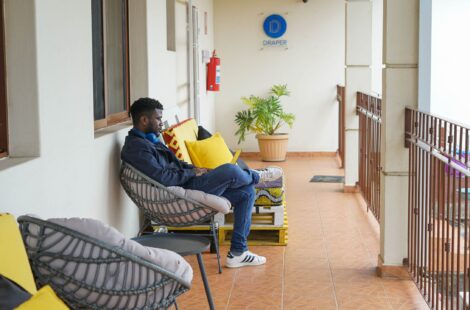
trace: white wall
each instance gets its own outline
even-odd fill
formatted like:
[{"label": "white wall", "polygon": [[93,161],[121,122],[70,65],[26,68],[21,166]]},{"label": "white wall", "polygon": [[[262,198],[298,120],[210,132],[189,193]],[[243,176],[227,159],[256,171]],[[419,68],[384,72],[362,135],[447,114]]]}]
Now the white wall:
[{"label": "white wall", "polygon": [[[187,2],[176,1],[175,11],[176,19],[176,51],[167,51],[166,36],[166,1],[162,0],[155,1],[147,0],[147,25],[149,48],[148,60],[149,66],[149,91],[151,96],[160,100],[168,112],[166,116],[172,123],[176,112],[181,121],[189,116],[189,104],[188,97],[189,93],[188,64],[188,39],[186,26],[187,14]],[[193,0],[193,5],[199,9],[199,23],[200,27],[199,44],[200,49],[212,50],[214,46],[213,19],[213,0]],[[201,124],[211,132],[215,127],[214,99],[213,95],[205,91],[205,65],[198,58],[200,79],[200,94]],[[208,12],[208,34],[203,34],[204,12]],[[168,87],[168,83],[174,83],[175,86]]]},{"label": "white wall", "polygon": [[432,41],[431,46],[432,50],[431,61],[432,74],[431,75],[431,113],[460,122],[470,126],[470,105],[466,91],[470,82],[469,74],[470,70],[470,42],[467,38],[470,27],[470,1],[466,0],[433,0],[432,5]]},{"label": "white wall", "polygon": [[187,4],[186,1],[176,1],[175,10],[176,30],[175,28],[176,40],[176,51],[174,52],[175,62],[176,86],[176,106],[181,110],[181,119],[189,118],[189,98],[190,84],[188,73],[188,68],[189,64],[188,59],[188,48],[187,44],[189,39],[186,26],[187,22],[188,14]]},{"label": "white wall", "polygon": [[[240,101],[241,96],[258,95],[265,95],[273,84],[287,84],[292,93],[291,97],[283,99],[285,110],[294,113],[297,119],[290,133],[289,151],[337,151],[337,104],[335,100],[336,84],[344,83],[344,66],[345,8],[343,0],[312,0],[307,3],[301,1],[267,0],[252,1],[248,0],[231,1],[214,0],[214,9],[215,45],[221,60],[221,91],[215,95],[216,129],[221,132],[229,146],[236,148],[238,139],[234,135],[236,128],[234,121],[235,112],[246,108]],[[266,16],[271,13],[286,13],[287,29],[285,36],[289,42],[289,49],[268,49],[260,50],[262,38],[266,38],[262,32],[262,13]],[[244,151],[258,151],[256,140],[253,136],[249,136],[246,142],[241,145]]]},{"label": "white wall", "polygon": [[[93,127],[93,92],[91,30],[91,10],[89,1],[79,1],[42,0],[36,1],[34,6],[35,24],[28,34],[36,41],[37,99],[39,126],[40,156],[7,169],[4,169],[16,160],[11,158],[0,161],[0,200],[1,212],[9,212],[17,216],[28,213],[33,213],[45,218],[78,216],[96,218],[115,226],[129,235],[134,234],[138,226],[137,211],[121,190],[118,180],[119,158],[119,151],[125,131],[123,130],[95,139]],[[9,0],[6,15],[11,19],[23,19],[22,10],[16,10],[20,5],[19,1]],[[19,75],[28,76],[30,72],[21,68],[21,72],[11,72],[7,77],[9,90],[21,87],[20,81],[9,78]],[[10,92],[9,105],[13,108],[21,101],[22,93]],[[10,122],[22,124],[21,116],[9,114]],[[28,143],[36,143],[34,136],[22,141]],[[8,50],[7,63],[16,51]],[[12,36],[20,36],[21,32],[14,33],[17,29],[10,29],[6,32],[13,31]],[[27,99],[29,89],[23,86],[23,91]]]},{"label": "white wall", "polygon": [[[16,72],[8,72],[9,111],[16,110],[24,99],[30,100],[34,113],[34,105],[39,109],[35,116],[39,124],[36,132],[21,142],[25,144],[39,145],[40,153],[31,155],[36,157],[24,159],[10,158],[0,160],[0,212],[9,212],[17,216],[29,213],[36,214],[44,218],[77,216],[95,218],[110,224],[129,236],[135,235],[138,228],[138,213],[136,208],[121,188],[119,181],[120,150],[130,124],[114,127],[95,133],[93,127],[93,91],[91,9],[90,1],[76,0],[44,0],[29,2],[30,6],[25,7],[23,1],[6,0],[7,20],[16,22],[15,27],[7,28],[7,63],[19,55],[31,56],[22,50],[24,43],[9,44],[11,38],[26,38],[36,44],[36,52],[33,44],[29,52],[33,53],[31,67],[8,67]],[[165,0],[131,0],[130,11],[137,15],[143,12],[145,16],[138,25],[131,25],[131,40],[135,45],[131,55],[131,79],[136,78],[131,94],[132,99],[142,96],[157,97],[167,107],[175,106],[176,90],[174,53],[166,51],[166,37]],[[25,120],[20,113],[9,115],[11,123],[21,124]],[[31,13],[32,19],[24,19],[25,10]],[[147,71],[136,75],[137,67]],[[32,113],[28,108],[22,107],[24,114]],[[206,0],[203,5],[211,7],[211,0]],[[22,76],[29,82],[21,85]],[[146,49],[136,54],[136,48]],[[146,84],[139,86],[136,81]]]},{"label": "white wall", "polygon": [[[197,6],[199,15],[198,21],[199,27],[199,44],[200,50],[207,50],[212,51],[214,48],[214,24],[213,19],[214,15],[213,0],[193,0],[193,5]],[[199,64],[199,68],[200,88],[199,92],[200,96],[200,123],[211,132],[214,132],[216,126],[215,121],[215,93],[206,91],[206,64],[202,62],[202,54],[200,59],[196,60]],[[207,35],[204,31],[204,12],[207,12]]]}]

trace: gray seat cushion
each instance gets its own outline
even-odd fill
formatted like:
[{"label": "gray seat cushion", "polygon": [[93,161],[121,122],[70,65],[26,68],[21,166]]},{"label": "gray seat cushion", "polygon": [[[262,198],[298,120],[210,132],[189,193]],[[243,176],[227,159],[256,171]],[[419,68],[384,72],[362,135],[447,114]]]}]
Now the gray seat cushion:
[{"label": "gray seat cushion", "polygon": [[[46,228],[45,237],[40,245],[35,237],[40,235],[38,225],[33,224],[29,225],[29,233],[25,241],[29,249],[37,249],[41,251],[46,251],[52,255],[44,258],[44,262],[53,270],[62,270],[66,277],[72,278],[91,287],[97,287],[107,290],[133,290],[150,286],[161,281],[161,275],[138,267],[137,263],[131,261],[127,262],[112,263],[105,266],[99,263],[93,263],[94,260],[98,261],[111,257],[108,251],[87,242],[80,242],[76,237]],[[162,249],[146,247],[126,237],[114,228],[95,219],[81,218],[53,218],[46,221],[54,223],[103,242],[109,246],[121,249],[130,254],[137,256],[170,272],[179,277],[189,285],[193,277],[193,271],[191,267],[181,256],[174,252]],[[86,288],[77,289],[76,285],[71,282],[59,278],[54,279],[56,286],[63,281],[63,287],[65,292],[74,292],[75,298],[85,298],[87,302],[98,303],[102,300],[106,300],[107,306],[102,308],[112,308],[119,304],[127,302],[125,298],[117,296],[101,296],[96,293],[90,293]],[[154,293],[157,300],[170,294],[175,288],[174,284],[168,284],[164,287],[156,288]],[[148,296],[140,295],[131,304],[140,305],[150,302]],[[51,272],[47,269],[42,268],[40,272],[46,274]]]},{"label": "gray seat cushion", "polygon": [[223,214],[227,214],[230,210],[231,204],[225,197],[221,197],[203,192],[198,190],[185,189],[181,187],[175,186],[170,187],[166,187],[169,191],[177,195],[185,197],[185,198],[194,200]]},{"label": "gray seat cushion", "polygon": [[53,218],[48,220],[60,225],[105,242],[110,245],[119,247],[124,250],[155,264],[173,273],[189,283],[191,282],[193,275],[192,269],[185,259],[178,254],[169,250],[147,247],[143,246],[136,242],[125,237],[124,235],[114,228],[97,220],[88,218]]}]

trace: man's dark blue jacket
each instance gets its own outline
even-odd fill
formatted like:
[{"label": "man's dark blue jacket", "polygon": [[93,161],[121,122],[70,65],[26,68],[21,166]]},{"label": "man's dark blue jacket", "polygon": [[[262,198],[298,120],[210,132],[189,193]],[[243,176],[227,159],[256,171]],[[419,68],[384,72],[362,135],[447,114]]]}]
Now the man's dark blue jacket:
[{"label": "man's dark blue jacket", "polygon": [[171,150],[170,150],[163,144],[159,142],[153,143],[146,139],[144,134],[136,129],[132,129],[126,138],[125,143],[121,152],[121,159],[134,167],[149,177],[166,186],[183,186],[187,181],[195,176],[194,166],[178,159]]}]

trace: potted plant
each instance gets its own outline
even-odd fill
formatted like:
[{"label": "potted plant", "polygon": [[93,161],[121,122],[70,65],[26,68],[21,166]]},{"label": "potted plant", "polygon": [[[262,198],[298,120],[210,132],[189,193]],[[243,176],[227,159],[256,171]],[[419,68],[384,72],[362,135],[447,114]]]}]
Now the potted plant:
[{"label": "potted plant", "polygon": [[267,97],[260,97],[252,95],[249,97],[241,97],[242,102],[248,106],[248,109],[240,111],[235,115],[235,121],[239,128],[236,133],[239,137],[239,143],[245,140],[246,133],[255,133],[258,140],[261,156],[263,161],[284,161],[286,158],[288,139],[288,134],[277,132],[285,122],[291,128],[296,117],[291,113],[284,113],[280,99],[281,97],[290,95],[286,85],[274,85],[271,89]]}]

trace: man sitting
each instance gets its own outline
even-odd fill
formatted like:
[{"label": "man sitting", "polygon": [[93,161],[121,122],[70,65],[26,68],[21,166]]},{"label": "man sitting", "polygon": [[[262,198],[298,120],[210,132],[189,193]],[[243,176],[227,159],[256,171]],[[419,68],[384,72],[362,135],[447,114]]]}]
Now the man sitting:
[{"label": "man sitting", "polygon": [[261,265],[266,262],[266,258],[255,254],[248,251],[247,240],[250,230],[252,210],[255,198],[255,191],[254,187],[260,180],[265,181],[275,180],[280,177],[280,173],[277,169],[251,170],[243,170],[236,165],[230,164],[224,164],[212,170],[196,167],[178,159],[158,138],[162,129],[162,117],[163,107],[161,103],[151,98],[141,98],[134,102],[130,109],[133,123],[133,127],[126,138],[121,154],[122,160],[130,164],[151,178],[166,186],[180,186],[187,189],[199,190],[211,194],[227,198],[233,206],[234,220],[234,226],[230,250],[227,255],[226,266],[232,268],[246,266]]}]

